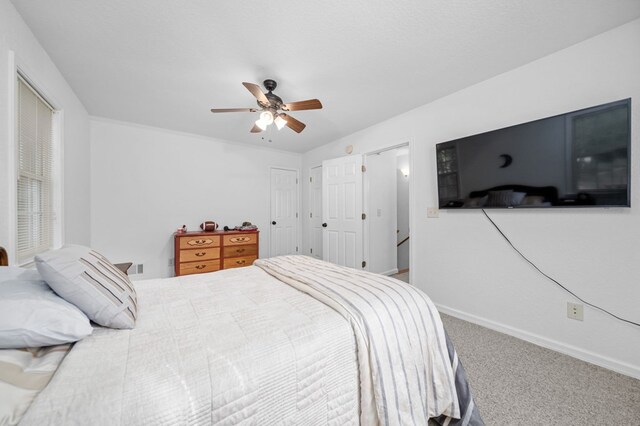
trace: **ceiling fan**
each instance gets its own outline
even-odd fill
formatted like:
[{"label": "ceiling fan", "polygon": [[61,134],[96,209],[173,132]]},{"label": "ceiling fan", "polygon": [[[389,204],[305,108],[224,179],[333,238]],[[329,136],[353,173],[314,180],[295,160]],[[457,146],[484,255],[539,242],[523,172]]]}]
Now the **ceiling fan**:
[{"label": "ceiling fan", "polygon": [[268,92],[264,94],[259,85],[245,82],[242,83],[251,93],[257,99],[258,109],[254,108],[241,108],[211,109],[212,113],[235,112],[254,112],[261,111],[260,117],[255,123],[250,132],[257,133],[264,131],[272,122],[279,130],[286,126],[299,134],[307,126],[286,113],[292,111],[321,109],[323,104],[317,99],[312,99],[288,103],[284,103],[280,97],[272,93],[277,86],[277,82],[271,79],[266,79],[263,83]]}]

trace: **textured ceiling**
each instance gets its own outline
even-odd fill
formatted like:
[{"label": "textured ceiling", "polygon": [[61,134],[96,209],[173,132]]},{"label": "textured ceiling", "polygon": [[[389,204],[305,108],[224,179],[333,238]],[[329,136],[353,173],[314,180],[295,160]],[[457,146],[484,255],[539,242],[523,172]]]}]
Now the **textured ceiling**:
[{"label": "textured ceiling", "polygon": [[[335,0],[321,1],[279,0],[265,1],[159,0],[11,0],[92,115],[220,138],[240,143],[251,143],[292,151],[303,152],[529,62],[640,17],[640,0],[405,0]],[[324,110],[291,113],[308,126],[300,135],[288,129],[249,134],[257,113],[210,114],[211,107],[256,107],[254,99],[240,83],[246,81],[261,84],[267,77],[279,81],[275,92],[286,102],[318,97],[324,105]]]}]

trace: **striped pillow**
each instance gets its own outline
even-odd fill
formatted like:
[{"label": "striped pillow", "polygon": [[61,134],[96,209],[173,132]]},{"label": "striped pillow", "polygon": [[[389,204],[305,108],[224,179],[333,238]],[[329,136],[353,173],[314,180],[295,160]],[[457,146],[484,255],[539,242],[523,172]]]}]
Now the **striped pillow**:
[{"label": "striped pillow", "polygon": [[134,327],[137,314],[137,299],[134,287],[126,275],[117,268],[103,256],[89,248],[81,246],[66,246],[61,249],[50,251],[35,257],[37,268],[43,278],[56,293],[69,302],[75,305],[86,314],[89,319],[102,326],[121,329],[130,329]]}]

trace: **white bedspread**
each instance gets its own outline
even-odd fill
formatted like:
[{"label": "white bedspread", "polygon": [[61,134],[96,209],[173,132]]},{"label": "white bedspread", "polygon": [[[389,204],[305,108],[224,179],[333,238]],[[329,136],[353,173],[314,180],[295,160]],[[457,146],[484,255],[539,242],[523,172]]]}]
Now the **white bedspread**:
[{"label": "white bedspread", "polygon": [[171,425],[220,424],[224,425],[319,424],[349,425],[359,422],[359,386],[355,341],[352,328],[342,316],[329,307],[277,280],[258,268],[252,267],[160,280],[136,281],[139,303],[139,319],[134,330],[96,329],[93,334],[75,345],[49,384],[36,399],[22,420],[21,425]]},{"label": "white bedspread", "polygon": [[281,256],[268,259],[259,259],[255,264],[279,279],[325,303],[341,313],[351,323],[355,333],[358,350],[362,410],[361,424],[370,424],[379,422],[385,425],[427,425],[429,418],[443,415],[459,419],[461,415],[456,391],[455,380],[443,327],[437,309],[426,295],[414,287],[394,279],[364,271],[359,271],[304,256]]}]

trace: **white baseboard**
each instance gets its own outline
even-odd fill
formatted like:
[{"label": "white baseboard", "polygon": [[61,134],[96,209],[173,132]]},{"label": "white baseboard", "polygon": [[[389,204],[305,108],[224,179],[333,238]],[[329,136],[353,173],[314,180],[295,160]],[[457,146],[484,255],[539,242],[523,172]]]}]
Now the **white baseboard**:
[{"label": "white baseboard", "polygon": [[382,272],[379,273],[382,275],[386,275],[388,276],[393,275],[398,273],[398,269],[396,268],[393,269],[388,271]]},{"label": "white baseboard", "polygon": [[640,367],[629,364],[570,345],[535,334],[467,313],[441,305],[435,304],[440,312],[520,339],[573,357],[640,380]]}]

